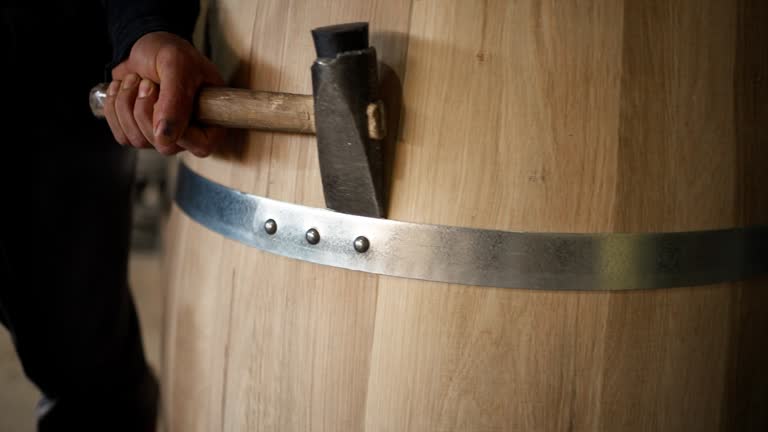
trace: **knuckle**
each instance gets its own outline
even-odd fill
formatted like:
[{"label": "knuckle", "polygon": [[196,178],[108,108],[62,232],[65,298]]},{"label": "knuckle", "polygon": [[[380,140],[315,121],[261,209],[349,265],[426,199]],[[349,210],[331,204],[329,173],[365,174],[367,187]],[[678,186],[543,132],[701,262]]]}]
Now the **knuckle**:
[{"label": "knuckle", "polygon": [[109,85],[107,91],[107,97],[108,99],[113,97],[117,95],[118,92],[121,85],[121,81],[117,80],[113,80]]},{"label": "knuckle", "polygon": [[130,73],[124,77],[120,86],[119,91],[124,92],[133,88],[139,79],[138,75],[134,73]]},{"label": "knuckle", "polygon": [[162,48],[158,51],[157,58],[157,65],[161,67],[177,67],[181,65],[184,61],[184,55],[177,47],[173,46],[167,46]]},{"label": "knuckle", "polygon": [[121,88],[116,97],[117,101],[125,100],[131,97],[132,91],[131,87],[127,89],[122,87]]}]

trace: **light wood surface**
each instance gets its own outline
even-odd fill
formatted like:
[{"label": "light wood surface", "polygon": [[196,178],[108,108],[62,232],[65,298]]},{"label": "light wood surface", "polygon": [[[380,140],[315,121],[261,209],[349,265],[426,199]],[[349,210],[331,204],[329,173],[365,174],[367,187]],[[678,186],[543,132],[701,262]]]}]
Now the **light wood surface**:
[{"label": "light wood surface", "polygon": [[271,92],[258,92],[245,89],[223,88],[208,88],[203,90],[199,96],[197,112],[197,118],[204,123],[227,127],[299,133],[315,133],[313,96]]},{"label": "light wood surface", "polygon": [[[401,80],[404,104],[392,160],[389,217],[400,220],[506,230],[574,232],[644,232],[712,229],[768,223],[768,148],[765,126],[768,115],[768,4],[754,0],[535,1],[393,0],[250,1],[219,0],[210,12],[213,58],[233,85],[259,90],[310,93],[309,66],[314,59],[310,28],[362,19],[371,22],[372,40],[381,58]],[[308,264],[259,252],[215,235],[174,209],[170,229],[169,273],[170,289],[166,319],[164,398],[169,431],[661,431],[768,430],[768,280],[697,287],[615,293],[549,292],[460,286],[383,277]],[[185,158],[193,169],[211,179],[249,193],[317,207],[324,206],[314,137],[233,131],[221,153],[204,160]]]},{"label": "light wood surface", "polygon": [[[314,104],[312,95],[302,95],[287,93],[256,91],[245,89],[218,87],[204,87],[198,94],[193,115],[194,119],[208,125],[234,128],[306,134],[315,133]],[[93,88],[90,95],[91,110],[96,117],[104,118],[104,105],[108,84],[102,83]],[[370,114],[369,119],[371,129],[376,133],[380,130],[380,119]]]}]

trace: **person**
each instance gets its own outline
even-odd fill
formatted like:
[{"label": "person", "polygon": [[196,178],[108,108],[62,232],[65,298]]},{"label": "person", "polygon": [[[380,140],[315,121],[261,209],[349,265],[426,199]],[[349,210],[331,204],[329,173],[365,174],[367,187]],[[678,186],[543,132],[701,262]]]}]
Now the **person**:
[{"label": "person", "polygon": [[[195,0],[77,0],[72,2],[4,0],[0,6],[0,80],[3,84],[3,166],[0,179],[5,204],[0,212],[0,322],[9,330],[25,374],[43,393],[37,410],[39,431],[154,431],[158,406],[158,382],[145,360],[135,307],[127,283],[132,173],[135,161],[135,148],[153,147],[165,155],[187,150],[198,156],[208,156],[220,138],[220,131],[191,124],[189,118],[195,93],[201,85],[222,83],[214,66],[189,43],[199,6]],[[87,99],[90,88],[107,77],[112,79],[105,109],[108,121],[93,118]]]}]

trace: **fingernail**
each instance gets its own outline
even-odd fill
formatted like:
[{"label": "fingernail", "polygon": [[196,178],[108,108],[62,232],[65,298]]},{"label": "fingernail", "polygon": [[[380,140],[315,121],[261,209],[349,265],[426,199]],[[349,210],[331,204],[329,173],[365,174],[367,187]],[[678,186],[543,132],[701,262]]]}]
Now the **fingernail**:
[{"label": "fingernail", "polygon": [[126,90],[131,88],[135,85],[138,78],[136,75],[131,74],[127,76],[124,80],[122,84],[122,89]]},{"label": "fingernail", "polygon": [[107,92],[108,96],[115,96],[118,92],[118,90],[120,86],[120,81],[112,81],[109,86]]},{"label": "fingernail", "polygon": [[152,82],[148,80],[145,79],[140,82],[138,97],[141,98],[145,98],[151,94],[153,88],[152,83]]},{"label": "fingernail", "polygon": [[158,137],[162,135],[168,138],[174,138],[175,122],[166,120],[161,120],[157,125],[154,131],[155,136]]}]

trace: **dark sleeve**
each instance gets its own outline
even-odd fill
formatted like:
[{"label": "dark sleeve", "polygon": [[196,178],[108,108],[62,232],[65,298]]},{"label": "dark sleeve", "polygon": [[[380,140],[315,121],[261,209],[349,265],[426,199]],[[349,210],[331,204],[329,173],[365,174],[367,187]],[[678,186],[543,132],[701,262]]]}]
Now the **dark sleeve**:
[{"label": "dark sleeve", "polygon": [[107,25],[113,49],[112,61],[107,67],[108,71],[127,58],[133,45],[142,36],[153,31],[164,31],[174,33],[190,41],[199,10],[199,0],[101,0],[103,4],[106,14]]}]

